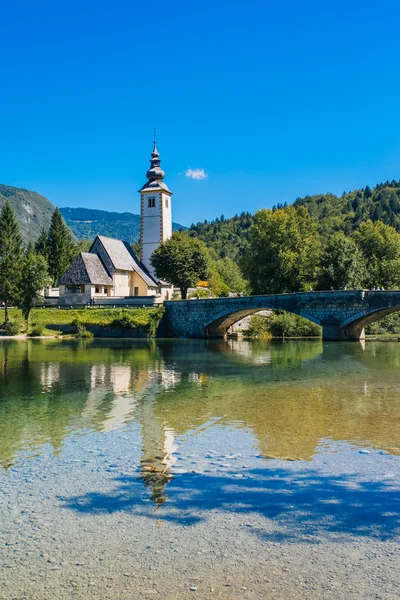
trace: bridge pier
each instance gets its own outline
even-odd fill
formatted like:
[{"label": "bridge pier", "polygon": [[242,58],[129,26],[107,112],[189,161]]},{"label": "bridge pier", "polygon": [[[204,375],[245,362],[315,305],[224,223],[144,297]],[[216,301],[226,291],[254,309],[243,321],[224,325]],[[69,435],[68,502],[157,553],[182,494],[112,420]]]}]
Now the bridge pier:
[{"label": "bridge pier", "polygon": [[322,337],[323,341],[358,341],[365,338],[365,329],[356,325],[350,325],[343,327],[338,322],[334,321],[325,321],[321,323],[322,331]]}]

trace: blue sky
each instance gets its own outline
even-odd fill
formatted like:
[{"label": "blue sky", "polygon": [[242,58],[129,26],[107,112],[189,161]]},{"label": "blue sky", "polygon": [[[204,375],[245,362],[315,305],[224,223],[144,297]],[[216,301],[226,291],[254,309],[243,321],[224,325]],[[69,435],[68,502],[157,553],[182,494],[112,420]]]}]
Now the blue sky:
[{"label": "blue sky", "polygon": [[[291,202],[298,196],[330,191],[337,193],[400,176],[400,53],[399,34],[400,2],[396,0],[301,0],[200,1],[166,0],[69,1],[15,0],[2,3],[0,47],[0,183],[37,190],[57,205],[139,212],[138,190],[144,182],[152,145],[153,127],[157,128],[158,145],[167,182],[174,195],[174,220],[184,224],[271,206],[278,202]],[[194,179],[186,175],[188,170],[204,169],[207,178]]]}]

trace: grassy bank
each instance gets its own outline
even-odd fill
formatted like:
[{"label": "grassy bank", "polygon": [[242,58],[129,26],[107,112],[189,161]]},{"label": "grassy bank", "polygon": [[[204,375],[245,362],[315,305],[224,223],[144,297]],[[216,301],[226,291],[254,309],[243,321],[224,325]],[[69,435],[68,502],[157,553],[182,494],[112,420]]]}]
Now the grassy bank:
[{"label": "grassy bank", "polygon": [[92,331],[97,335],[101,334],[101,329],[123,330],[138,334],[139,337],[154,337],[164,312],[163,308],[133,308],[127,309],[107,308],[64,309],[38,308],[31,311],[28,325],[25,321],[20,310],[14,308],[10,312],[10,322],[14,325],[13,334],[24,334],[39,336],[50,336],[68,334],[72,334],[84,336],[90,336]]}]

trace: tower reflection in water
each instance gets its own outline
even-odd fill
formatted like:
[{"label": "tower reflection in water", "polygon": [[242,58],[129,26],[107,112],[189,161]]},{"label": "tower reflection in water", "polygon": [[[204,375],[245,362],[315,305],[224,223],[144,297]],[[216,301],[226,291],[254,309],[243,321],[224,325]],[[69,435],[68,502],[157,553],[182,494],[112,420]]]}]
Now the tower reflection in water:
[{"label": "tower reflection in water", "polygon": [[177,449],[175,442],[175,435],[173,430],[164,426],[154,415],[154,401],[146,402],[141,408],[140,415],[142,441],[141,472],[139,479],[143,480],[146,487],[151,488],[151,500],[157,505],[162,505],[167,499],[167,495],[165,490],[166,486],[172,477],[170,470],[176,461],[174,453]]}]

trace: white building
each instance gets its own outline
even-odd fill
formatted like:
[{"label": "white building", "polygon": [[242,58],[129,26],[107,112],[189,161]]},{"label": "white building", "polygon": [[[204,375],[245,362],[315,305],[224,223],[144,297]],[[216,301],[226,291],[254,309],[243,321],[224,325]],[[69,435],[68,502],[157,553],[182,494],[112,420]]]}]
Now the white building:
[{"label": "white building", "polygon": [[157,278],[151,263],[151,255],[160,243],[170,238],[172,234],[172,217],[171,192],[163,181],[165,175],[160,166],[160,158],[154,141],[154,146],[150,161],[151,165],[146,175],[148,180],[139,191],[141,204],[140,219],[140,249],[141,261],[137,258],[128,242],[98,235],[92,245],[88,253],[80,253],[59,281],[59,297],[56,303],[70,305],[80,305],[94,302],[107,304],[148,303],[152,300],[158,302],[171,299],[174,286]]}]

